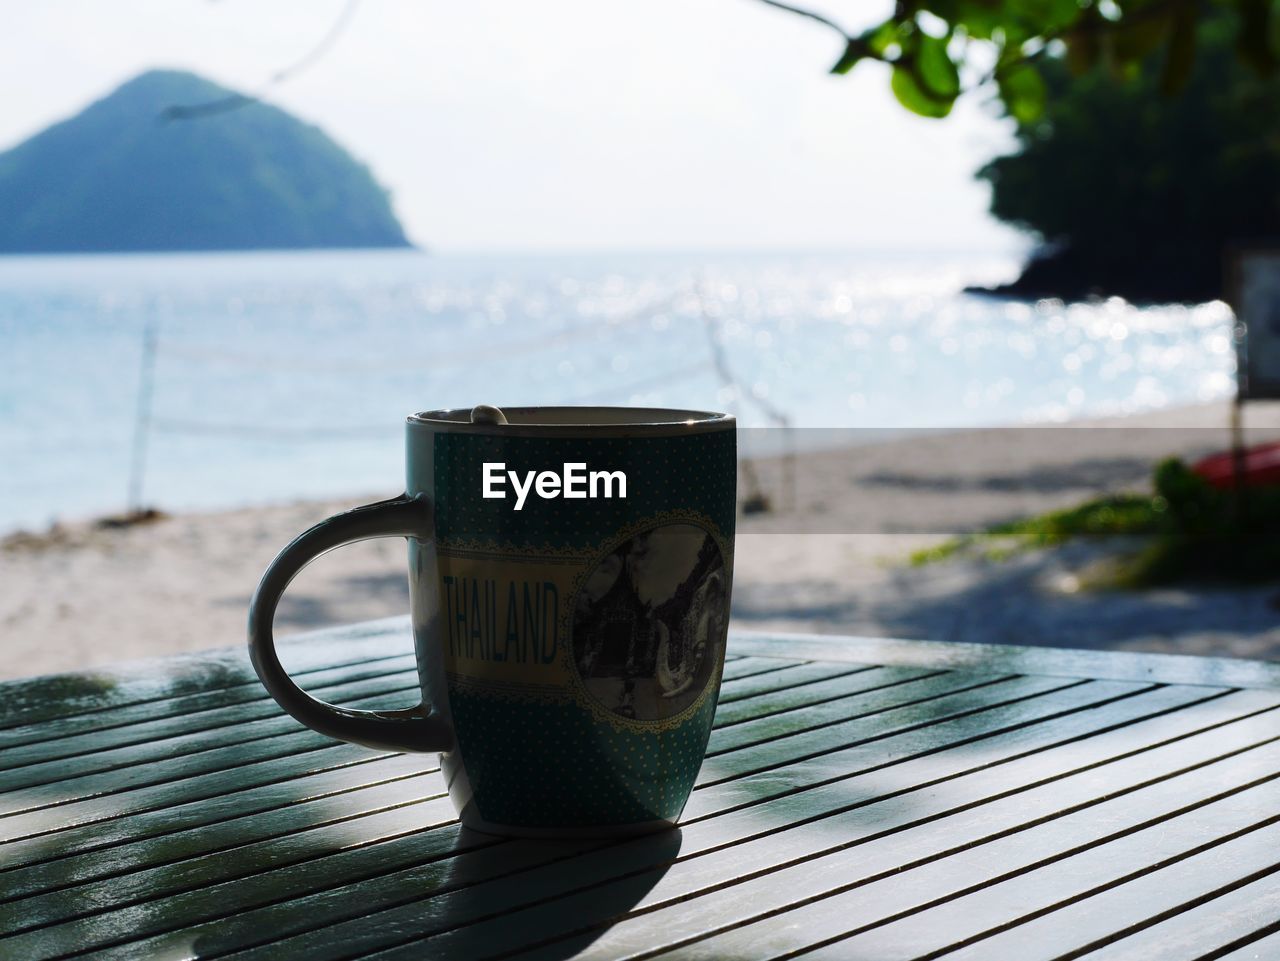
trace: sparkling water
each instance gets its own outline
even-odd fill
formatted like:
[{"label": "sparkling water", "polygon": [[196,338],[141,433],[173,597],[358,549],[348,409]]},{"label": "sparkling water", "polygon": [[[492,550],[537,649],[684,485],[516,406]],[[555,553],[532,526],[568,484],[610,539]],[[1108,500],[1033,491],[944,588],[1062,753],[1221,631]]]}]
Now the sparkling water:
[{"label": "sparkling water", "polygon": [[823,254],[429,255],[417,251],[0,258],[0,530],[123,509],[129,485],[145,331],[155,331],[156,349],[142,500],[165,509],[206,508],[391,490],[402,476],[402,417],[415,410],[482,403],[658,405],[733,411],[748,425],[951,428],[1133,412],[1230,396],[1234,374],[1230,312],[1224,304],[1140,309],[1116,300],[1084,305],[1008,302],[961,293],[966,284],[998,282],[1017,274],[1012,256]]}]

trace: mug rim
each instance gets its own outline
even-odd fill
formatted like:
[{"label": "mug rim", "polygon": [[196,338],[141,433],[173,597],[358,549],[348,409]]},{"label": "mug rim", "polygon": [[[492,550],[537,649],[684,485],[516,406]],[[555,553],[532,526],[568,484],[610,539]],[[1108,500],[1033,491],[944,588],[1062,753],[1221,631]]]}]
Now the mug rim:
[{"label": "mug rim", "polygon": [[[630,436],[704,433],[736,429],[736,419],[732,414],[675,408],[578,405],[500,406],[509,421],[505,424],[471,423],[471,407],[449,408],[413,413],[405,421],[411,427],[429,428],[438,432],[502,435],[575,436],[611,433]],[[537,420],[539,416],[552,418],[544,421]]]}]

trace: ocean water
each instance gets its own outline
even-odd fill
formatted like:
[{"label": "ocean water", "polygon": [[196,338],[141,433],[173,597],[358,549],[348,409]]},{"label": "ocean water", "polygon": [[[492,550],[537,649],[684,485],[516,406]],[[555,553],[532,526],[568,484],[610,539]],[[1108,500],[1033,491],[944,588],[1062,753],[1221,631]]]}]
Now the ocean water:
[{"label": "ocean water", "polygon": [[150,327],[156,343],[142,501],[167,509],[211,508],[392,489],[402,476],[402,418],[415,410],[480,403],[661,405],[733,411],[748,425],[941,428],[1034,422],[1145,410],[1230,396],[1234,375],[1230,311],[1223,304],[1139,309],[1118,300],[1086,305],[1010,303],[961,293],[963,286],[1015,276],[1018,262],[1010,255],[739,254],[479,255],[337,252],[0,258],[0,531],[119,510],[126,504],[138,408],[144,337]]}]

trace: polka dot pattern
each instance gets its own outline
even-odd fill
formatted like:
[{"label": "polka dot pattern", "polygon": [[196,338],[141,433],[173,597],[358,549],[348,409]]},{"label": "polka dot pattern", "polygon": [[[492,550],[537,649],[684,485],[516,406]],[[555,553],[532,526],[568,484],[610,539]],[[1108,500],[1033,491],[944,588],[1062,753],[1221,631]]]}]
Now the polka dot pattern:
[{"label": "polka dot pattern", "polygon": [[[736,509],[736,437],[732,431],[639,438],[541,438],[457,433],[437,434],[434,440],[436,523],[441,552],[482,545],[494,555],[558,552],[582,557],[584,565],[624,531],[671,512],[684,512],[712,525],[725,538],[732,538]],[[571,685],[566,661],[564,698],[543,700],[510,697],[469,684],[450,686],[450,702],[459,745],[479,815],[492,824],[537,827],[604,826],[678,817],[703,760],[715,706],[714,692],[689,714],[662,729],[638,729],[599,720]],[[560,474],[564,462],[585,463],[587,470],[624,471],[628,482],[626,499],[541,499],[531,491],[520,512],[513,511],[514,495],[509,486],[506,500],[482,498],[483,463],[496,461],[517,472],[550,470]]]},{"label": "polka dot pattern", "polygon": [[657,733],[631,733],[595,722],[587,711],[571,704],[523,704],[501,701],[468,691],[451,690],[450,698],[456,718],[458,739],[479,812],[490,823],[541,827],[610,825],[678,817],[691,790],[705,752],[715,706],[710,697],[698,712],[674,730]]}]

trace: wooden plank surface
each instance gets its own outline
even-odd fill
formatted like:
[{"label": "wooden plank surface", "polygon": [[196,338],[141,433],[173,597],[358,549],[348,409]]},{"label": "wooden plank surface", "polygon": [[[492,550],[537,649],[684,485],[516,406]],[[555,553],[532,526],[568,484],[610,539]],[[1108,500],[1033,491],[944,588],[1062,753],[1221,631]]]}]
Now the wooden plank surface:
[{"label": "wooden plank surface", "polygon": [[[833,638],[734,636],[708,755],[678,830],[623,842],[506,840],[464,831],[457,823],[434,757],[383,754],[327,740],[297,726],[266,697],[239,651],[140,663],[98,673],[0,684],[0,958],[649,958],[1161,958],[1280,958],[1280,687],[1274,667],[1243,662]],[[288,647],[286,658],[304,686],[328,700],[358,706],[405,706],[418,684],[404,620],[393,620],[316,634]]]},{"label": "wooden plank surface", "polygon": [[1028,673],[1168,683],[1280,688],[1280,667],[1278,663],[1223,657],[1209,657],[1117,651],[964,643],[827,635],[738,632],[735,637],[739,653],[823,661],[852,661],[890,665],[927,665],[934,668],[1017,673]]}]

